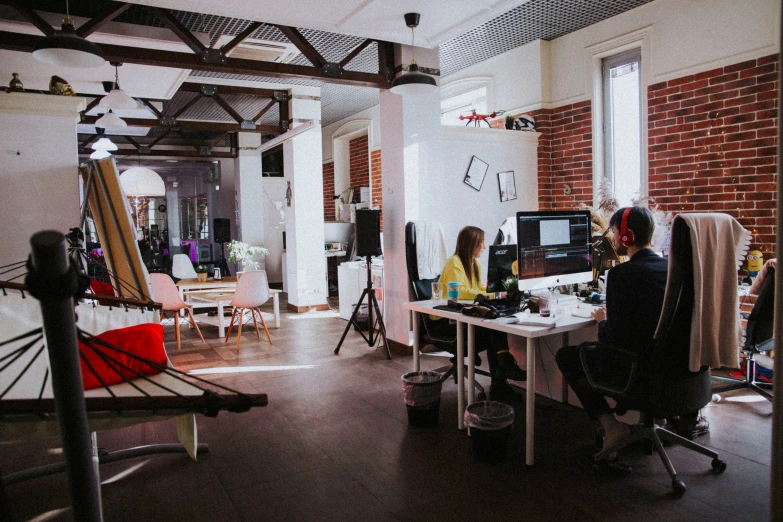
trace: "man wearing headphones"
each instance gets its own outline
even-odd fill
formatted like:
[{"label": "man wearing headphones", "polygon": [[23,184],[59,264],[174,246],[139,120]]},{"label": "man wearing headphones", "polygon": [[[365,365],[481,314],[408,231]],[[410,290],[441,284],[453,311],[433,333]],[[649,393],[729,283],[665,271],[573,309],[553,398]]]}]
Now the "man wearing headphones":
[{"label": "man wearing headphones", "polygon": [[[619,255],[627,255],[630,260],[611,269],[607,275],[606,308],[597,308],[592,315],[599,325],[598,341],[641,352],[651,347],[663,305],[669,263],[650,248],[654,227],[653,215],[647,208],[635,206],[619,209],[611,218],[609,223],[612,233],[611,242]],[[629,435],[629,428],[614,417],[604,396],[590,388],[587,383],[577,345],[560,349],[556,356],[557,363],[566,380],[579,398],[584,408],[590,417],[599,421],[605,432],[604,447],[611,445]],[[625,372],[608,358],[601,360],[599,351],[595,363],[609,375],[618,374],[618,384],[626,377]]]}]

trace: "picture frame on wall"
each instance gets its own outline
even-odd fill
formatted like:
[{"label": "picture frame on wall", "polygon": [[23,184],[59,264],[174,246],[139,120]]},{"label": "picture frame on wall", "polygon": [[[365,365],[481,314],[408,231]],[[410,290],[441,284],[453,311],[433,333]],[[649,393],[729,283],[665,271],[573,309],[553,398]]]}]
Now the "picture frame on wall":
[{"label": "picture frame on wall", "polygon": [[500,198],[501,202],[509,201],[517,199],[517,193],[515,185],[515,180],[514,171],[498,172],[498,178]]},{"label": "picture frame on wall", "polygon": [[475,156],[472,156],[469,166],[464,179],[464,183],[476,190],[480,191],[485,177],[488,170],[488,164]]}]

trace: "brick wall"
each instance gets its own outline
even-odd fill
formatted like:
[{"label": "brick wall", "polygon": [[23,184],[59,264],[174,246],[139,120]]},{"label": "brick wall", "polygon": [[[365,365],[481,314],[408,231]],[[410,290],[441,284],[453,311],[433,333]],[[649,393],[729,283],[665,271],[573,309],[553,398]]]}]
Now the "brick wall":
[{"label": "brick wall", "polygon": [[368,137],[369,136],[365,135],[354,139],[349,142],[350,166],[349,165],[350,181],[350,186],[355,188],[354,200],[358,202],[360,197],[359,187],[369,187],[369,160]]},{"label": "brick wall", "polygon": [[673,212],[690,211],[719,211],[731,214],[753,233],[753,247],[765,252],[774,252],[776,231],[777,135],[778,55],[772,55],[648,86],[649,193],[663,209]]},{"label": "brick wall", "polygon": [[334,179],[334,162],[328,162],[323,164],[323,193],[324,215],[324,221],[335,221],[335,206],[333,198],[335,194]]},{"label": "brick wall", "polygon": [[371,198],[373,207],[377,208],[381,210],[380,223],[380,231],[383,232],[383,209],[382,186],[382,178],[381,149],[371,151],[371,179],[372,183]]}]

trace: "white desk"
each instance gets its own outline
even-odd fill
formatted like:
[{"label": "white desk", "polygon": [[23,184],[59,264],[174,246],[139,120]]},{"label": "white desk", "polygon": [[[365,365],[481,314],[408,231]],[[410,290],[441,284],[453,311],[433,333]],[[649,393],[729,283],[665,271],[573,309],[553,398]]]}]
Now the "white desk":
[{"label": "white desk", "polygon": [[[534,462],[535,369],[537,338],[566,333],[595,325],[592,319],[576,317],[566,314],[561,315],[554,328],[548,328],[496,323],[464,315],[460,313],[433,309],[437,302],[431,300],[406,303],[404,308],[413,312],[413,334],[414,344],[413,349],[414,371],[420,371],[419,352],[419,312],[438,316],[456,321],[458,325],[457,332],[457,361],[464,360],[465,353],[464,330],[459,324],[467,324],[468,348],[467,360],[468,370],[468,404],[475,402],[475,391],[474,387],[475,373],[474,359],[475,353],[475,325],[526,338],[527,367],[526,398],[526,464],[532,466]],[[465,389],[463,364],[457,364],[458,398],[458,429],[464,429]]]},{"label": "white desk", "polygon": [[[202,314],[195,316],[199,322],[210,324],[218,327],[219,337],[225,337],[225,330],[227,326],[227,319],[224,314],[224,307],[229,305],[234,296],[234,292],[230,290],[209,290],[205,291],[194,291],[187,294],[189,299],[188,303],[193,307],[217,307],[217,316],[206,316]],[[278,289],[268,289],[273,299],[274,312],[273,316],[274,324],[274,328],[280,328],[279,294],[282,292]],[[260,313],[267,315],[265,311]]]}]

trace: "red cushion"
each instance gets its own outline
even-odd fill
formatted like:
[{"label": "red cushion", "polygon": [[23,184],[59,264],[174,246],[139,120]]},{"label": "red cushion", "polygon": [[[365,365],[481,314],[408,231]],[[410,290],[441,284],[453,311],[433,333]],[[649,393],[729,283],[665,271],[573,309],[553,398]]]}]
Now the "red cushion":
[{"label": "red cushion", "polygon": [[[162,371],[125,354],[111,349],[94,342],[92,348],[79,341],[80,352],[87,360],[92,368],[88,367],[84,360],[80,359],[83,384],[85,390],[103,387],[93,371],[97,372],[107,385],[115,384],[136,378],[138,376],[124,366],[126,366],[143,375],[154,375]],[[107,331],[97,336],[102,341],[164,366],[168,363],[163,342],[163,326],[159,324],[146,323],[129,327]],[[97,354],[95,349],[116,360],[121,364],[112,361],[106,362]],[[120,374],[116,371],[111,368],[116,368]]]},{"label": "red cushion", "polygon": [[[110,283],[102,282],[94,279],[90,279],[90,287],[91,293],[96,295],[115,296],[114,288]],[[99,299],[98,301],[100,305],[105,306],[110,306],[112,303]]]}]

